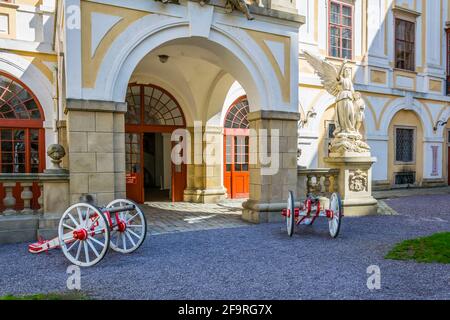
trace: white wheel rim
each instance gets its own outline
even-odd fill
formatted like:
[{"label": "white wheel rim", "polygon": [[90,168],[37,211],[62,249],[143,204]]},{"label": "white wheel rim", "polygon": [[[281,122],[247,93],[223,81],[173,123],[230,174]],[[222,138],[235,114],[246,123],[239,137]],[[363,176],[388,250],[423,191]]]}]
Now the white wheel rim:
[{"label": "white wheel rim", "polygon": [[[138,249],[144,241],[146,235],[147,229],[146,221],[143,213],[140,208],[136,204],[129,200],[123,199],[117,199],[108,204],[107,208],[128,206],[132,205],[136,206],[134,210],[122,212],[118,214],[120,220],[125,221],[127,225],[125,231],[121,232],[116,229],[111,231],[111,239],[110,246],[112,250],[122,253],[130,253]],[[111,214],[111,218],[115,220],[115,214]]]},{"label": "white wheel rim", "polygon": [[333,238],[334,237],[336,236],[339,229],[340,219],[340,206],[339,199],[336,194],[333,194],[330,200],[330,208],[333,212],[333,218],[329,220],[329,226],[330,234]]},{"label": "white wheel rim", "polygon": [[[84,203],[80,203],[72,206],[65,211],[60,221],[58,229],[58,235],[61,248],[64,254],[69,261],[74,264],[83,267],[87,267],[95,265],[103,258],[107,251],[109,246],[109,227],[104,217],[94,206]],[[74,238],[74,233],[81,230],[86,230],[86,238],[82,240]]]},{"label": "white wheel rim", "polygon": [[290,215],[288,217],[286,214],[286,223],[288,235],[291,236],[293,232],[293,225],[295,218],[295,214],[294,209],[292,205],[293,201],[291,192],[289,192],[287,203],[287,208]]}]

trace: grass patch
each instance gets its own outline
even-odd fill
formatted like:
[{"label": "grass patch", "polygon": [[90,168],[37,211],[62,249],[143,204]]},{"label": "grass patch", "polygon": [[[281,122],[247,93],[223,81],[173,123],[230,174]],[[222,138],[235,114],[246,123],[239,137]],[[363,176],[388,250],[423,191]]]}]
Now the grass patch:
[{"label": "grass patch", "polygon": [[450,264],[450,231],[445,233],[438,233],[428,237],[419,238],[417,239],[407,240],[398,244],[386,255],[385,259],[400,260],[413,260],[422,263],[437,263]]},{"label": "grass patch", "polygon": [[89,296],[83,293],[79,292],[69,292],[65,293],[52,293],[44,294],[22,295],[17,296],[13,295],[8,295],[2,296],[1,295],[0,300],[90,300]]}]

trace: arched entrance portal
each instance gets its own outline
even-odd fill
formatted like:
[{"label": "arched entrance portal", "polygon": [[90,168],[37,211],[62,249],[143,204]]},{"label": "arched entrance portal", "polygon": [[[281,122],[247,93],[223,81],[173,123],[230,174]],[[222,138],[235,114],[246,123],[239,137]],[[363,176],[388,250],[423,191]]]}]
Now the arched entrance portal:
[{"label": "arched entrance portal", "polygon": [[[92,113],[101,111],[103,119],[110,113],[114,121],[111,132],[98,132],[103,140],[92,141],[88,156],[94,157],[111,149],[101,143],[105,140],[121,141],[125,131],[120,125],[127,110],[126,97],[129,83],[155,84],[166,89],[175,97],[184,112],[186,129],[195,138],[188,143],[191,159],[187,159],[187,185],[184,191],[183,201],[209,203],[220,202],[226,195],[223,180],[223,133],[222,112],[226,96],[233,82],[237,81],[245,91],[249,104],[248,120],[251,128],[258,129],[256,137],[270,140],[278,137],[284,140],[278,155],[274,154],[269,165],[257,160],[252,166],[248,200],[243,205],[243,218],[255,222],[265,222],[279,217],[279,211],[285,206],[284,191],[294,189],[297,183],[298,94],[298,32],[301,22],[272,16],[251,23],[235,14],[225,15],[210,6],[201,6],[189,0],[180,6],[170,5],[162,7],[156,3],[150,7],[121,11],[116,6],[105,19],[91,13],[98,12],[108,15],[104,6],[89,2],[82,6],[82,17],[89,27],[70,32],[87,44],[81,52],[82,70],[73,49],[65,61],[70,73],[67,96],[71,98],[66,107],[68,123],[83,123],[82,118],[92,117]],[[132,125],[127,125],[126,132],[135,134],[128,142],[128,156],[120,144],[113,151],[114,165],[100,172],[97,168],[89,181],[81,180],[81,172],[70,171],[71,178],[80,177],[82,187],[105,200],[121,196],[124,192],[127,173],[129,182],[136,182],[140,177],[143,186],[143,149],[136,147],[140,154],[135,154],[132,145],[142,146],[143,131],[131,132]],[[71,167],[78,165],[73,159],[84,155],[70,151]],[[211,152],[213,161],[204,161],[201,150]],[[77,132],[77,126],[68,126],[68,135]],[[141,125],[134,125],[136,129],[143,130]],[[101,131],[95,126],[89,130]],[[107,24],[111,26],[111,31],[107,32]],[[269,185],[268,180],[278,182]],[[71,190],[71,198],[77,195]],[[140,158],[139,167],[134,166]]]},{"label": "arched entrance portal", "polygon": [[126,129],[125,139],[126,165],[126,189],[128,197],[140,203],[147,201],[163,200],[182,201],[184,190],[186,186],[186,165],[176,166],[171,163],[171,134],[174,130],[185,127],[185,118],[180,106],[174,97],[168,92],[162,88],[154,85],[130,84],[128,88],[127,97],[128,110],[125,117]]},{"label": "arched entrance portal", "polygon": [[248,198],[249,194],[249,123],[247,117],[249,110],[248,99],[244,96],[237,99],[229,108],[225,118],[224,129],[224,184],[229,198]]}]

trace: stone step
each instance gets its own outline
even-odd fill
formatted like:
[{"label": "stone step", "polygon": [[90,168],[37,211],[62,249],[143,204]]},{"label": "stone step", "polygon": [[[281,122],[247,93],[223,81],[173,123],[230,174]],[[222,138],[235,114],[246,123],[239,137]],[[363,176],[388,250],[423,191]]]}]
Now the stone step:
[{"label": "stone step", "polygon": [[6,216],[0,215],[0,232],[4,231],[19,230],[37,230],[39,225],[39,221],[40,215],[18,215]]},{"label": "stone step", "polygon": [[46,240],[50,240],[58,236],[58,233],[57,228],[48,228],[46,229],[38,229],[37,232],[37,236]]},{"label": "stone step", "polygon": [[[0,231],[0,244],[24,243],[26,243],[23,245],[27,245],[29,243],[35,242],[37,238],[37,230],[35,229],[21,229],[17,230],[8,230]],[[24,250],[26,249],[25,247]]]},{"label": "stone step", "polygon": [[58,228],[61,216],[62,215],[44,215],[39,221],[39,229],[56,229]]}]

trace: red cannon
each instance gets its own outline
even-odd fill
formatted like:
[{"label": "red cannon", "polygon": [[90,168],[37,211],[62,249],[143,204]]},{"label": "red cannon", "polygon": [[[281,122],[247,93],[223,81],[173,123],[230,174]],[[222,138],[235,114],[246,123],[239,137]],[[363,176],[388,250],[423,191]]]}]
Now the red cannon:
[{"label": "red cannon", "polygon": [[119,199],[111,202],[106,207],[100,208],[88,203],[79,203],[72,206],[65,211],[60,220],[58,230],[58,237],[51,240],[40,241],[29,245],[29,252],[35,254],[57,248],[61,248],[62,252],[70,262],[81,267],[87,267],[95,265],[102,260],[109,248],[117,252],[124,253],[129,253],[133,252],[139,248],[145,240],[147,232],[147,225],[145,216],[137,204],[129,200]]},{"label": "red cannon", "polygon": [[[339,234],[343,216],[343,211],[341,199],[338,193],[333,193],[328,201],[323,201],[325,199],[308,195],[304,203],[299,206],[301,207],[295,207],[295,201],[293,192],[289,191],[287,203],[287,208],[282,210],[282,214],[286,219],[287,232],[290,237],[294,234],[294,229],[295,225],[312,225],[318,217],[324,217],[328,219],[329,227],[329,232],[332,238],[336,238]],[[322,200],[323,205],[321,203]]]}]

